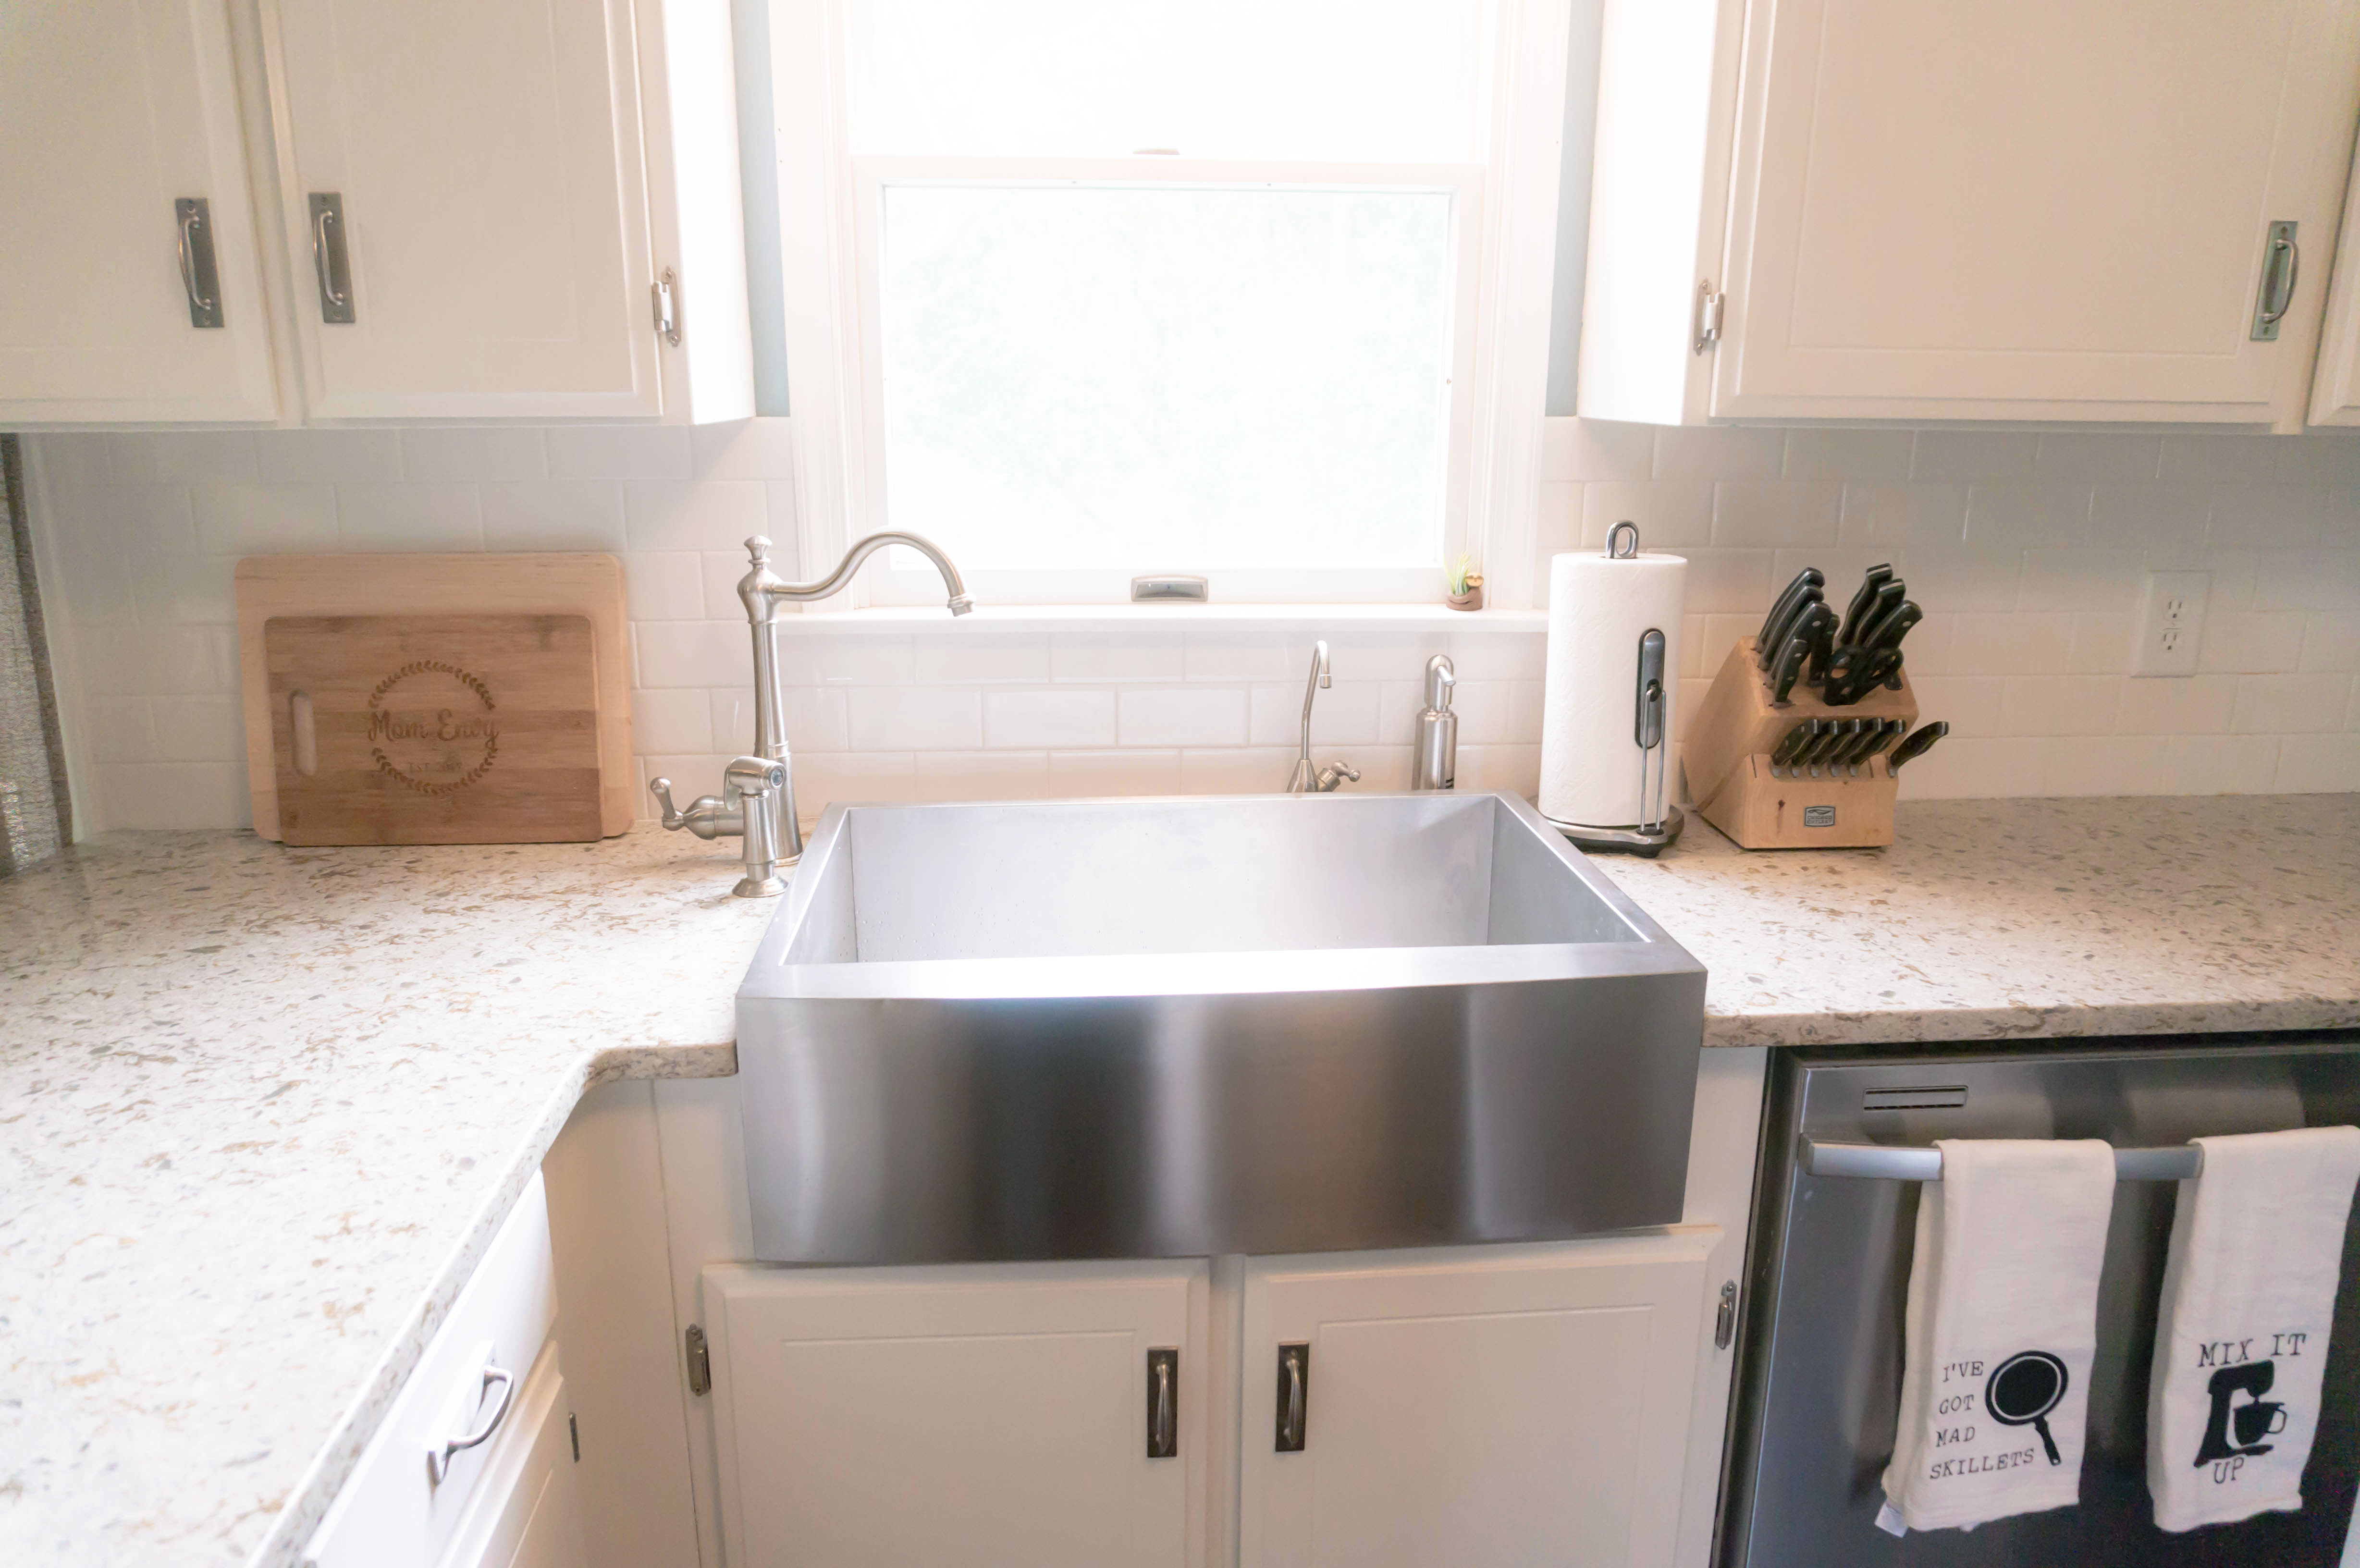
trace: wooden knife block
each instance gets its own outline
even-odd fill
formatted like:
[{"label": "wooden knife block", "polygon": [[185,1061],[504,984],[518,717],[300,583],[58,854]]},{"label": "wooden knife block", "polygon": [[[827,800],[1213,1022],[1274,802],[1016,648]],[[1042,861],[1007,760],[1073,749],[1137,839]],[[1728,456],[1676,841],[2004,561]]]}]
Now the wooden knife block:
[{"label": "wooden knife block", "polygon": [[1692,799],[1706,820],[1747,849],[1881,846],[1893,843],[1897,781],[1883,754],[1861,765],[1858,777],[1773,777],[1769,756],[1795,725],[1815,718],[1916,720],[1918,711],[1905,669],[1898,691],[1882,686],[1851,707],[1829,707],[1801,682],[1785,705],[1774,702],[1771,681],[1755,662],[1756,638],[1748,636],[1730,650],[1689,729],[1685,744],[1685,768]]}]

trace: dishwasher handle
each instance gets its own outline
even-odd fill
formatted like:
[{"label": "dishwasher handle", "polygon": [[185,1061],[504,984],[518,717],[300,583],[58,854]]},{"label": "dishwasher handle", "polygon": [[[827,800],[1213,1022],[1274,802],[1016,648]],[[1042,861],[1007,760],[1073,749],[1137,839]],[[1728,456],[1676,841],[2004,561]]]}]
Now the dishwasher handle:
[{"label": "dishwasher handle", "polygon": [[[1816,1176],[1925,1181],[1939,1181],[1942,1175],[1942,1153],[1938,1148],[1824,1142],[1806,1138],[1798,1141],[1797,1164],[1804,1173]],[[2169,1147],[2116,1149],[2114,1152],[2117,1181],[2175,1181],[2197,1179],[2202,1173],[2202,1149],[2193,1144]]]}]

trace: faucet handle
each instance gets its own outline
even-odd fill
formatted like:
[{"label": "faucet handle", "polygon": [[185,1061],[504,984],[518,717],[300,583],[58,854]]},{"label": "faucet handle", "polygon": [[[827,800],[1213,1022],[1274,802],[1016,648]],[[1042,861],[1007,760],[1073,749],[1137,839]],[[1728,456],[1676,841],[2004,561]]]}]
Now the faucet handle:
[{"label": "faucet handle", "polygon": [[1334,792],[1344,780],[1358,783],[1362,776],[1347,762],[1337,760],[1321,769],[1316,781],[1316,788],[1320,792]]},{"label": "faucet handle", "polygon": [[662,809],[661,820],[662,827],[669,831],[677,831],[685,825],[685,819],[675,806],[671,794],[671,783],[667,778],[658,777],[651,780],[649,787]]}]

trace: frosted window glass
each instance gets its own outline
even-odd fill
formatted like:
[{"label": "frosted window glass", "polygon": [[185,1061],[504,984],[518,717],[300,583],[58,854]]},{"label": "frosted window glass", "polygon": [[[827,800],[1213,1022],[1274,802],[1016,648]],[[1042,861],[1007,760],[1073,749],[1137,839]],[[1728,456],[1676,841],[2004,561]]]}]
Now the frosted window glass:
[{"label": "frosted window glass", "polygon": [[1194,158],[1470,161],[1475,150],[1460,147],[1459,0],[870,0],[871,109],[863,152],[950,156],[1120,156],[1154,147]]},{"label": "frosted window glass", "polygon": [[971,567],[1430,566],[1441,563],[1450,352],[1450,194],[1433,191],[890,185],[884,191],[881,329],[890,521],[932,536]]}]

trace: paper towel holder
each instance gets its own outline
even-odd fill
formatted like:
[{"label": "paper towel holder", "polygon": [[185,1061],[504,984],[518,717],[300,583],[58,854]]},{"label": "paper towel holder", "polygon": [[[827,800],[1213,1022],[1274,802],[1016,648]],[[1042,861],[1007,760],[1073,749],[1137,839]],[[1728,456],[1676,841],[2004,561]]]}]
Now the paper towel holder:
[{"label": "paper towel holder", "polygon": [[[1660,627],[1644,631],[1638,641],[1633,702],[1633,740],[1640,752],[1640,822],[1633,825],[1610,826],[1573,823],[1544,816],[1544,820],[1583,849],[1631,851],[1651,859],[1678,837],[1685,822],[1682,814],[1668,800],[1668,691],[1665,683],[1666,638]],[[1605,553],[1610,560],[1637,559],[1641,539],[1635,524],[1624,519],[1609,530]],[[1651,772],[1655,783],[1651,796],[1649,786]]]}]

